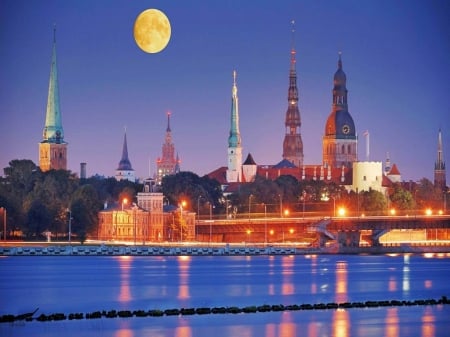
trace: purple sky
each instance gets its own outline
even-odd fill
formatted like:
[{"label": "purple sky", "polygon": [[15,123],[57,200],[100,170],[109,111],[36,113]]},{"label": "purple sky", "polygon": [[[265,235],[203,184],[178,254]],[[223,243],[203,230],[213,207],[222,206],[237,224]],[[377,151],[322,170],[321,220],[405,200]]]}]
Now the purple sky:
[{"label": "purple sky", "polygon": [[[0,169],[6,167],[11,159],[30,159],[38,164],[38,143],[42,140],[51,60],[53,24],[57,24],[57,50],[60,98],[65,140],[69,143],[68,168],[79,174],[79,162],[87,162],[87,176],[95,174],[113,176],[121,156],[124,125],[127,129],[129,158],[138,177],[144,177],[154,173],[165,135],[167,110],[172,112],[171,127],[176,150],[182,161],[180,169],[202,175],[226,164],[231,102],[232,70],[237,69],[240,122],[244,159],[250,151],[258,164],[277,164],[281,159],[287,96],[291,39],[291,19],[296,21],[295,41],[305,164],[321,164],[324,126],[331,109],[333,75],[337,68],[338,51],[342,51],[343,66],[347,79],[349,109],[359,134],[359,160],[365,160],[365,140],[361,133],[368,129],[370,134],[370,160],[384,162],[388,151],[392,162],[397,164],[404,180],[432,179],[437,152],[438,128],[443,129],[444,159],[450,158],[450,2],[443,0],[428,1],[422,0],[327,1],[323,0],[285,1],[147,1],[109,0],[43,1],[2,0],[0,6]],[[166,49],[157,54],[146,54],[137,47],[131,32],[138,13],[149,8],[161,9],[168,16],[172,26],[172,37]]]}]

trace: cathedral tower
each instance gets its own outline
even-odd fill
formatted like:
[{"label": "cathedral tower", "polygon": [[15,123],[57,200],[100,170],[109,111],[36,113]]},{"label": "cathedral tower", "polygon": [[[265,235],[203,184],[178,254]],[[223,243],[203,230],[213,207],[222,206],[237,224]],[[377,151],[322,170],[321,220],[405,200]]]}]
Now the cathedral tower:
[{"label": "cathedral tower", "polygon": [[56,55],[56,28],[54,28],[54,33],[51,66],[46,113],[46,117],[45,126],[43,132],[43,139],[39,145],[39,166],[42,171],[47,171],[53,169],[67,169],[67,144],[64,140],[64,133],[62,125],[62,121],[59,100],[59,94],[57,70]]},{"label": "cathedral tower", "polygon": [[[299,98],[297,85],[296,64],[296,52],[294,46],[294,29],[292,29],[292,42],[291,57],[289,78],[288,101],[288,107],[285,120],[286,134],[283,143],[283,159],[288,160],[298,167],[303,166],[303,144],[300,132],[301,121],[298,103]],[[293,20],[292,24],[294,24]]]},{"label": "cathedral tower", "polygon": [[441,130],[439,128],[438,139],[438,144],[437,159],[435,164],[434,175],[434,185],[444,191],[446,190],[446,177],[445,164],[443,155],[442,136]]},{"label": "cathedral tower", "polygon": [[228,141],[228,168],[226,172],[226,178],[227,182],[242,182],[242,153],[241,138],[239,128],[239,118],[238,99],[237,92],[236,75],[236,71],[233,71],[232,103],[231,106],[231,124],[229,136]]},{"label": "cathedral tower", "polygon": [[175,158],[175,148],[172,139],[170,123],[170,119],[171,113],[167,111],[167,126],[166,130],[165,141],[162,146],[162,157],[157,159],[157,174],[156,181],[157,179],[157,184],[161,184],[162,178],[167,175],[171,175],[180,172],[180,161],[177,155]]},{"label": "cathedral tower", "polygon": [[357,161],[357,136],[353,119],[348,111],[347,97],[346,78],[342,65],[341,55],[339,52],[338,68],[334,76],[334,81],[332,109],[325,126],[325,134],[323,138],[323,165],[327,167],[351,167],[353,162]]},{"label": "cathedral tower", "polygon": [[122,156],[117,168],[115,177],[117,181],[123,180],[127,180],[133,182],[135,182],[135,173],[133,169],[130,161],[128,157],[127,139],[126,135],[126,131],[125,129],[123,147],[122,152]]}]

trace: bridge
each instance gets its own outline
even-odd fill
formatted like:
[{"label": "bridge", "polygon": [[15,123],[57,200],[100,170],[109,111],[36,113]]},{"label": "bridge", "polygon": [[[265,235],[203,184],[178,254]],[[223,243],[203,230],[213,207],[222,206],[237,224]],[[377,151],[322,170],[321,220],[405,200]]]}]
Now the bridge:
[{"label": "bridge", "polygon": [[274,243],[295,243],[299,245],[321,247],[332,244],[344,247],[377,246],[384,244],[384,239],[389,237],[391,241],[406,242],[413,240],[427,241],[429,240],[446,242],[450,241],[450,215],[437,215],[427,216],[375,216],[353,217],[317,217],[267,218],[263,217],[243,219],[215,220],[200,220],[196,222],[196,236],[199,241],[210,242],[245,242],[250,244],[261,243],[269,244]]}]

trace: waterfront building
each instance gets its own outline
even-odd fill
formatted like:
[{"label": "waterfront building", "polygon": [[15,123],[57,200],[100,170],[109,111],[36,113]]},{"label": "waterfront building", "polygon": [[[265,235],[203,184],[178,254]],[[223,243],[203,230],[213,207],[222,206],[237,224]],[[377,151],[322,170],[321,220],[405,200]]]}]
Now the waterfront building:
[{"label": "waterfront building", "polygon": [[232,101],[231,106],[231,123],[229,135],[228,140],[228,167],[226,173],[226,181],[230,183],[242,182],[242,152],[241,137],[239,129],[239,108],[237,91],[236,76],[237,75],[236,71],[233,71]]},{"label": "waterfront building", "polygon": [[286,131],[283,143],[283,151],[282,158],[289,161],[298,167],[303,166],[303,144],[300,131],[301,123],[300,113],[298,105],[299,97],[297,85],[296,62],[296,51],[294,45],[294,29],[292,29],[292,41],[291,56],[289,76],[288,103],[285,120],[285,125]]},{"label": "waterfront building", "polygon": [[323,166],[342,167],[340,166],[352,167],[352,163],[357,161],[357,136],[354,121],[348,110],[348,106],[347,95],[348,91],[346,87],[346,75],[343,70],[341,55],[339,52],[338,68],[334,76],[334,85],[332,93],[333,94],[332,109],[325,126],[325,134],[323,137]]},{"label": "waterfront building", "polygon": [[128,157],[128,149],[127,144],[126,129],[124,133],[124,138],[122,152],[121,160],[119,162],[118,167],[116,171],[115,177],[117,181],[126,180],[133,182],[137,181],[136,180],[135,176],[135,172],[132,167],[131,163]]},{"label": "waterfront building", "polygon": [[59,98],[59,90],[56,51],[56,28],[54,28],[52,55],[49,83],[45,125],[43,131],[43,139],[39,144],[39,166],[42,171],[48,171],[52,169],[67,169],[67,151],[68,144],[64,139],[64,132],[62,124],[62,119]]},{"label": "waterfront building", "polygon": [[439,129],[438,136],[438,140],[437,159],[435,163],[434,176],[434,185],[439,188],[443,191],[445,191],[447,187],[446,182],[446,176],[445,163],[443,153],[442,138],[442,134],[441,129]]},{"label": "waterfront building", "polygon": [[170,119],[171,113],[167,111],[167,126],[166,130],[165,141],[162,146],[162,156],[158,158],[156,164],[157,164],[156,183],[160,185],[163,177],[167,175],[171,175],[180,172],[180,161],[178,153],[175,158],[175,148],[174,144],[172,140],[172,136],[170,124]]}]

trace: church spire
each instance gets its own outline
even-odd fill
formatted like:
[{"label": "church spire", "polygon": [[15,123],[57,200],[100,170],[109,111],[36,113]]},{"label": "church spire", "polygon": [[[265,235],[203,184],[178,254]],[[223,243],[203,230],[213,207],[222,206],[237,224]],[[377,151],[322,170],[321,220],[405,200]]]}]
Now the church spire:
[{"label": "church spire", "polygon": [[228,141],[228,168],[226,173],[228,182],[240,182],[242,173],[242,155],[241,138],[239,128],[239,110],[236,79],[237,75],[236,71],[233,71],[232,101],[231,108],[231,123]]},{"label": "church spire", "polygon": [[124,137],[121,160],[118,165],[118,167],[116,171],[116,179],[117,181],[124,180],[135,181],[135,178],[134,171],[128,156],[128,149],[127,144],[126,127],[124,133]]},{"label": "church spire", "polygon": [[43,140],[54,143],[64,143],[64,133],[62,125],[62,121],[60,107],[59,97],[58,74],[57,70],[56,49],[56,26],[55,24],[53,34],[53,43],[51,67],[49,84],[45,126],[43,132]]},{"label": "church spire", "polygon": [[172,138],[170,123],[171,112],[169,110],[167,113],[167,125],[165,137],[165,141],[162,146],[162,156],[157,158],[157,171],[156,176],[157,184],[160,185],[164,176],[169,175],[175,174],[180,172],[180,161],[177,153],[176,158],[175,157],[175,147]]},{"label": "church spire", "polygon": [[43,131],[43,138],[39,145],[39,165],[42,171],[47,171],[51,169],[67,169],[67,144],[64,140],[64,133],[62,125],[62,121],[60,108],[58,78],[56,56],[56,25],[54,25],[53,32],[53,42],[52,55],[48,93],[46,112],[45,125]]},{"label": "church spire", "polygon": [[445,163],[443,155],[442,137],[442,133],[440,128],[438,134],[438,140],[437,159],[435,163],[434,178],[434,183],[435,187],[441,188],[443,190],[447,189],[446,188],[446,178]]},{"label": "church spire", "polygon": [[285,122],[286,132],[283,144],[283,159],[287,159],[295,165],[299,167],[303,165],[303,144],[300,131],[301,122],[300,113],[298,106],[298,102],[299,98],[297,85],[296,62],[296,51],[294,45],[294,35],[295,31],[294,27],[295,21],[291,21],[292,27],[292,41],[291,54],[289,78],[288,101],[288,108],[286,114]]}]

